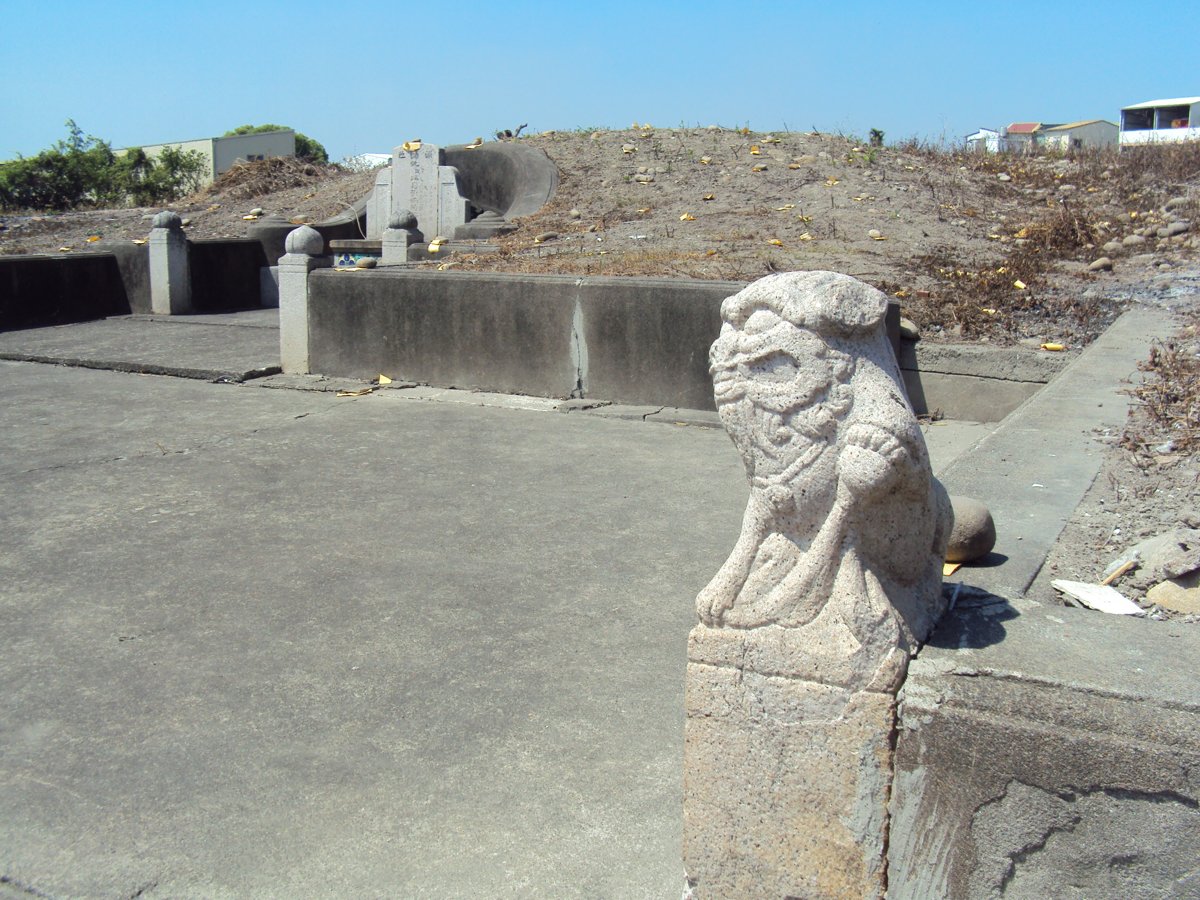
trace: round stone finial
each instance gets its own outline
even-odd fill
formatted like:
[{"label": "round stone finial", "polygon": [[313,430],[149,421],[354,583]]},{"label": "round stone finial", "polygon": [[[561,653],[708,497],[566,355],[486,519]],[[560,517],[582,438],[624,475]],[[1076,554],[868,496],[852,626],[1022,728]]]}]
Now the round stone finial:
[{"label": "round stone finial", "polygon": [[318,256],[323,254],[325,245],[324,239],[317,230],[307,225],[302,225],[289,233],[285,240],[285,253],[312,256]]},{"label": "round stone finial", "polygon": [[417,220],[414,214],[410,210],[404,209],[399,209],[394,211],[389,219],[388,226],[389,229],[411,229],[417,227]]},{"label": "round stone finial", "polygon": [[152,228],[165,228],[173,230],[179,230],[182,226],[182,219],[178,214],[172,211],[165,210],[156,214],[152,220]]}]

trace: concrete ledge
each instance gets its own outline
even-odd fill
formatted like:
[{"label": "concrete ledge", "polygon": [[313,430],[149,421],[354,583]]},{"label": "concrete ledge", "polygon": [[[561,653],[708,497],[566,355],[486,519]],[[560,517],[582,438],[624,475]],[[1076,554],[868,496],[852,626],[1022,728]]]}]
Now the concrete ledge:
[{"label": "concrete ledge", "polygon": [[102,252],[74,253],[56,255],[17,255],[0,257],[0,330],[20,329],[73,323],[133,312],[150,312],[148,251],[145,245],[107,245]]},{"label": "concrete ledge", "polygon": [[1200,872],[1195,849],[1200,839],[1200,651],[1189,627],[983,596],[946,617],[912,666],[903,692],[893,794],[889,867],[889,898],[1085,896],[1091,898],[1200,897]]},{"label": "concrete ledge", "polygon": [[946,418],[980,422],[1000,421],[1054,378],[1073,357],[1021,347],[992,347],[980,345],[953,345],[903,341],[900,345],[899,363],[910,401],[918,415],[939,413]]}]

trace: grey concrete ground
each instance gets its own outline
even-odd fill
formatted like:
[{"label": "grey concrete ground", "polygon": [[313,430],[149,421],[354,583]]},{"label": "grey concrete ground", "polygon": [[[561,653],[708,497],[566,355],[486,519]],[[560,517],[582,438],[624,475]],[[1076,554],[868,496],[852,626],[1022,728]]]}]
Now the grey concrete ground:
[{"label": "grey concrete ground", "polygon": [[[313,379],[264,378],[240,385],[2,360],[0,367],[0,497],[0,897],[514,896],[675,897],[680,891],[682,695],[686,635],[694,620],[693,597],[724,560],[737,535],[747,490],[738,456],[711,416],[649,407],[557,412],[555,403],[419,389],[355,397],[266,387],[330,387]],[[163,323],[128,319],[0,335],[3,354],[237,379],[278,362],[271,312]],[[959,423],[927,428],[936,469],[950,469],[990,428]]]}]

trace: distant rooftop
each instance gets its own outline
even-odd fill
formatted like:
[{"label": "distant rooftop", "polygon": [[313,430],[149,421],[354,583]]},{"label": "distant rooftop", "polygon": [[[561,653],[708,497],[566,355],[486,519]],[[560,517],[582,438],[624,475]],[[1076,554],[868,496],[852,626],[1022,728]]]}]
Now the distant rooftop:
[{"label": "distant rooftop", "polygon": [[1013,134],[1030,134],[1037,131],[1042,128],[1042,124],[1035,122],[1024,122],[1020,123],[1013,123],[1007,126],[1008,133]]},{"label": "distant rooftop", "polygon": [[1042,130],[1051,131],[1063,131],[1094,124],[1107,124],[1116,127],[1116,124],[1103,119],[1096,119],[1092,120],[1086,120],[1074,122],[1068,124],[1052,126],[1047,126]]},{"label": "distant rooftop", "polygon": [[1185,97],[1179,98],[1154,100],[1123,107],[1123,109],[1134,109],[1149,108],[1165,106],[1177,106],[1192,105],[1200,103],[1200,97]]}]

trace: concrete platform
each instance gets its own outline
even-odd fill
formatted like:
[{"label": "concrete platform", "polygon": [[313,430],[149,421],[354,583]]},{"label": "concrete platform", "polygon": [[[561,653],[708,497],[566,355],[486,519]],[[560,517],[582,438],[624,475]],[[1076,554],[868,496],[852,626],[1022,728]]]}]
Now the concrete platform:
[{"label": "concrete platform", "polygon": [[669,897],[681,891],[680,810],[685,639],[695,617],[693,598],[736,540],[746,489],[739,459],[722,430],[400,399],[399,391],[358,398],[0,361],[0,494],[0,685],[0,897],[576,896]]},{"label": "concrete platform", "polygon": [[[696,593],[724,560],[738,533],[747,490],[739,458],[713,415],[651,407],[604,407],[430,389],[390,390],[340,399],[319,379],[262,378],[235,385],[96,370],[161,371],[233,383],[279,362],[273,311],[171,321],[130,318],[0,335],[0,356],[78,364],[89,369],[0,361],[0,534],[0,849],[0,897],[590,896],[675,897],[683,887],[679,844],[685,643]],[[1032,401],[1000,427],[938,422],[925,428],[935,468],[952,487],[991,503],[1001,532],[1002,565],[959,573],[967,583],[1020,593],[1095,471],[1094,417],[1124,415],[1117,382],[1160,322],[1134,318]]]}]

